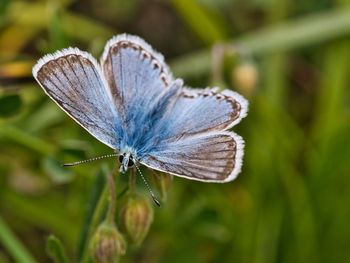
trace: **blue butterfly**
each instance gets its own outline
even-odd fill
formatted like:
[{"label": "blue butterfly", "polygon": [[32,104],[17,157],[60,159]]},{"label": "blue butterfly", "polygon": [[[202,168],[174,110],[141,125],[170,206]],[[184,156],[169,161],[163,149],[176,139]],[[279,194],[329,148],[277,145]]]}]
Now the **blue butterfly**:
[{"label": "blue butterfly", "polygon": [[239,122],[247,114],[248,102],[241,95],[229,90],[218,93],[218,89],[184,89],[182,80],[173,78],[161,54],[157,53],[141,38],[122,33],[108,41],[99,64],[91,55],[76,48],[69,48],[43,57],[33,68],[33,75],[49,97],[53,100],[70,116],[97,139],[117,151],[119,158],[121,162],[120,171],[125,173],[129,166],[141,164],[153,169],[185,178],[207,182],[227,182],[233,180],[241,170],[244,143],[241,137],[227,130]]}]

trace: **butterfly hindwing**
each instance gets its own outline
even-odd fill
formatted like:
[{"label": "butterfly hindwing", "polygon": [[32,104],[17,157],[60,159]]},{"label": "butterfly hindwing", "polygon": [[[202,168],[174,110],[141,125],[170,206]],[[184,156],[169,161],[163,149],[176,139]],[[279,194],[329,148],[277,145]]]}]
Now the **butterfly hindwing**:
[{"label": "butterfly hindwing", "polygon": [[150,168],[190,179],[208,182],[227,182],[233,180],[240,171],[244,144],[241,137],[231,132],[218,132],[220,133],[206,134],[200,136],[190,137],[164,145],[160,145],[158,151],[154,151],[139,161]]},{"label": "butterfly hindwing", "polygon": [[119,148],[118,127],[118,118],[112,102],[108,95],[100,69],[95,60],[88,54],[77,49],[70,48],[62,51],[59,51],[52,55],[48,55],[38,61],[33,70],[33,75],[47,94],[68,114],[96,138],[111,147],[115,149]]}]

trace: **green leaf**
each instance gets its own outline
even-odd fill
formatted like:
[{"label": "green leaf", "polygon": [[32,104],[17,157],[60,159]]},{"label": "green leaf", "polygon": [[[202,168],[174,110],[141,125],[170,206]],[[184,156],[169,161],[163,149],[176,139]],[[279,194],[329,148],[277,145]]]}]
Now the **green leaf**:
[{"label": "green leaf", "polygon": [[73,178],[73,173],[71,169],[69,169],[62,167],[60,162],[52,157],[45,157],[43,160],[43,167],[45,171],[55,183],[65,183],[70,182]]},{"label": "green leaf", "polygon": [[68,260],[66,255],[65,250],[60,240],[56,237],[52,235],[50,235],[46,243],[46,251],[49,256],[57,263],[68,263]]}]

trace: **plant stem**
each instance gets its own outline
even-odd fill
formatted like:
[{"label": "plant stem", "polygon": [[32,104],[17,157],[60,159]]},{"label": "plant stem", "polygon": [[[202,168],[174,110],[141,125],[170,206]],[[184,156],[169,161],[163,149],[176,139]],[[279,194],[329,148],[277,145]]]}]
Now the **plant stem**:
[{"label": "plant stem", "polygon": [[[100,197],[93,214],[91,222],[89,228],[88,237],[87,235],[86,243],[82,255],[82,262],[86,263],[89,262],[90,257],[90,253],[89,246],[92,237],[101,221],[103,215],[107,204],[110,198],[109,206],[106,218],[107,222],[111,223],[114,221],[114,217],[116,201],[115,183],[114,180],[113,172],[109,172],[107,176],[108,183],[106,185]],[[119,174],[118,169],[115,176],[115,177]]]},{"label": "plant stem", "polygon": [[113,173],[111,171],[107,176],[110,192],[110,197],[109,208],[107,213],[106,222],[110,223],[110,224],[114,223],[114,218],[116,202],[116,201],[115,182],[113,177]]},{"label": "plant stem", "polygon": [[136,179],[135,168],[131,168],[133,169],[130,169],[129,182],[129,186],[130,192],[134,192],[135,190],[135,183]]},{"label": "plant stem", "polygon": [[90,224],[88,233],[82,255],[82,262],[89,262],[90,255],[89,252],[89,247],[90,241],[100,222],[104,211],[108,201],[109,193],[109,188],[107,183],[103,191],[95,208]]}]

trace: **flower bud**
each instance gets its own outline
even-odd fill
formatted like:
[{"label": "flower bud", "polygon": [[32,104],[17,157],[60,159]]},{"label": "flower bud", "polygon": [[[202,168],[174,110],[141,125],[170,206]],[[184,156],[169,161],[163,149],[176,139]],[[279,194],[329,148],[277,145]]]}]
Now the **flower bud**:
[{"label": "flower bud", "polygon": [[153,208],[150,203],[148,199],[144,196],[135,192],[129,192],[125,198],[124,202],[121,207],[120,212],[120,220],[121,226],[130,241],[137,246],[137,245],[141,244],[148,232],[151,224],[153,220]]},{"label": "flower bud", "polygon": [[232,80],[238,90],[242,92],[244,94],[249,96],[253,93],[256,87],[258,80],[258,72],[255,65],[253,63],[249,62],[243,62],[242,64],[238,65],[233,69],[232,76]]},{"label": "flower bud", "polygon": [[152,181],[154,185],[160,194],[161,195],[161,199],[164,203],[167,199],[167,192],[170,187],[173,180],[173,175],[153,170],[149,170],[150,178]]},{"label": "flower bud", "polygon": [[118,230],[114,223],[103,222],[97,229],[92,240],[92,255],[96,263],[114,263],[118,262],[119,256],[125,254],[126,247],[126,243],[124,238]]}]

